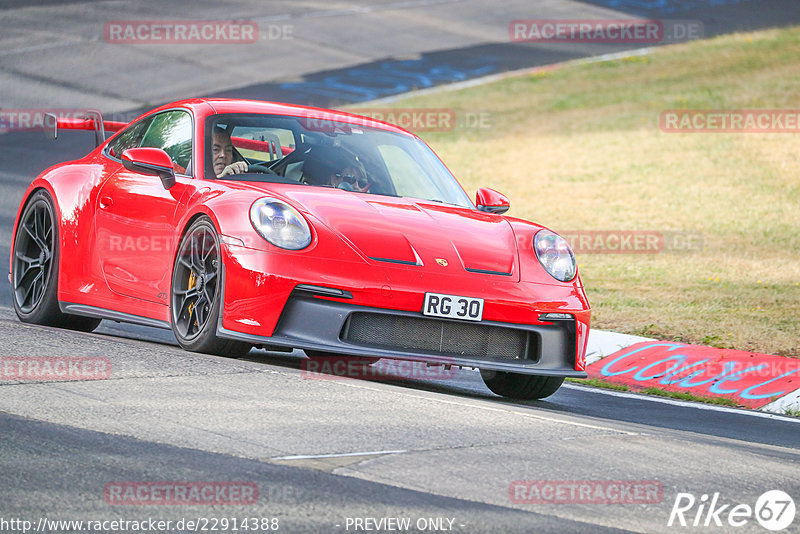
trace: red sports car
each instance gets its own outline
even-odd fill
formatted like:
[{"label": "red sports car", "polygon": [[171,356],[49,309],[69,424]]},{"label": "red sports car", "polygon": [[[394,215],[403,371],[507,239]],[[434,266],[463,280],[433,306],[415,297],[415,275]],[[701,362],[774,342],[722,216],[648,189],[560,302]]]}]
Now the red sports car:
[{"label": "red sports car", "polygon": [[[475,204],[431,149],[415,135],[393,125],[341,112],[268,102],[196,98],[161,106],[128,124],[105,122],[95,113],[87,120],[53,118],[55,128],[95,129],[99,146],[81,159],[53,166],[36,178],[25,192],[14,228],[10,275],[16,311],[21,321],[91,331],[103,318],[171,329],[186,350],[237,356],[256,346],[271,350],[303,349],[311,358],[326,355],[366,362],[388,358],[479,369],[487,386],[496,394],[521,399],[543,398],[555,392],[567,376],[583,377],[590,311],[572,252],[564,239],[537,224],[501,215],[510,207],[507,198],[491,189],[479,188]],[[106,141],[105,131],[117,132]]]}]

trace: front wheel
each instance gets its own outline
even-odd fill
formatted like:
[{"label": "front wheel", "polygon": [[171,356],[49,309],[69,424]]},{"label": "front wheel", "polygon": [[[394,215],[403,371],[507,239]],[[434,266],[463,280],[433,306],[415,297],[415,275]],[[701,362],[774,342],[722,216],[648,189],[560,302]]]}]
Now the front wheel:
[{"label": "front wheel", "polygon": [[220,339],[216,335],[216,325],[221,312],[221,300],[222,288],[220,284],[222,265],[218,235],[212,222],[205,216],[194,222],[187,231],[180,244],[173,271],[171,295],[171,323],[173,332],[181,347],[190,351],[236,357],[245,356],[253,347],[249,344],[233,340]]},{"label": "front wheel", "polygon": [[564,377],[532,375],[480,369],[481,377],[488,388],[493,392],[501,396],[521,400],[532,400],[545,398],[555,393],[564,382]]}]

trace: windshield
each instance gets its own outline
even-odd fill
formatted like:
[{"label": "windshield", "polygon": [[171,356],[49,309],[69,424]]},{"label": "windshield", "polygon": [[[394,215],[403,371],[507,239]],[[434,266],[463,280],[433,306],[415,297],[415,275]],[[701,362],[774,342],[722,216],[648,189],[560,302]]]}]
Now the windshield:
[{"label": "windshield", "polygon": [[206,176],[229,180],[295,183],[318,187],[338,188],[357,193],[409,197],[469,207],[473,207],[465,192],[445,166],[424,142],[412,137],[359,124],[357,119],[347,123],[323,119],[257,114],[228,114],[211,116],[206,122]]}]

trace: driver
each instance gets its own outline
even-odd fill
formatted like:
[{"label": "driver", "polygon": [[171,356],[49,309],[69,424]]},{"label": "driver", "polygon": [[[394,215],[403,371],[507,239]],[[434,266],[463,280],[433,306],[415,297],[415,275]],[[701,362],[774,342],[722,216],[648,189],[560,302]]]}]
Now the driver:
[{"label": "driver", "polygon": [[350,165],[333,174],[330,178],[330,182],[333,187],[361,192],[366,192],[369,188],[370,184],[366,176],[363,168],[359,165]]},{"label": "driver", "polygon": [[303,168],[303,178],[308,184],[330,186],[351,191],[366,192],[370,186],[364,167],[356,157],[341,150],[328,147],[316,147],[309,153]]},{"label": "driver", "polygon": [[244,161],[233,161],[234,152],[230,134],[224,129],[220,127],[215,127],[213,131],[212,156],[213,168],[217,178],[221,178],[228,175],[241,174],[247,172],[248,164]]}]

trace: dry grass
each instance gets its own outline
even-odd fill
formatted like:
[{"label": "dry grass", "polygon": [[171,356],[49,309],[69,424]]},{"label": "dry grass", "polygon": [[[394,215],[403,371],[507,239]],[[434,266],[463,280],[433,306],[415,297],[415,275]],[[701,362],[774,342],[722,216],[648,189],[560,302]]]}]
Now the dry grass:
[{"label": "dry grass", "polygon": [[800,357],[800,137],[796,134],[667,134],[658,128],[659,113],[667,109],[719,109],[764,108],[800,109],[800,33],[797,28],[728,36],[659,49],[649,56],[603,63],[568,66],[548,73],[512,78],[484,86],[409,98],[393,107],[454,108],[459,118],[468,113],[487,113],[493,127],[456,130],[442,133],[421,133],[470,192],[483,185],[502,191],[512,199],[511,215],[536,221],[556,230],[642,230],[695,232],[703,235],[704,251],[642,255],[579,254],[580,269],[593,309],[593,327],[668,339]]}]

